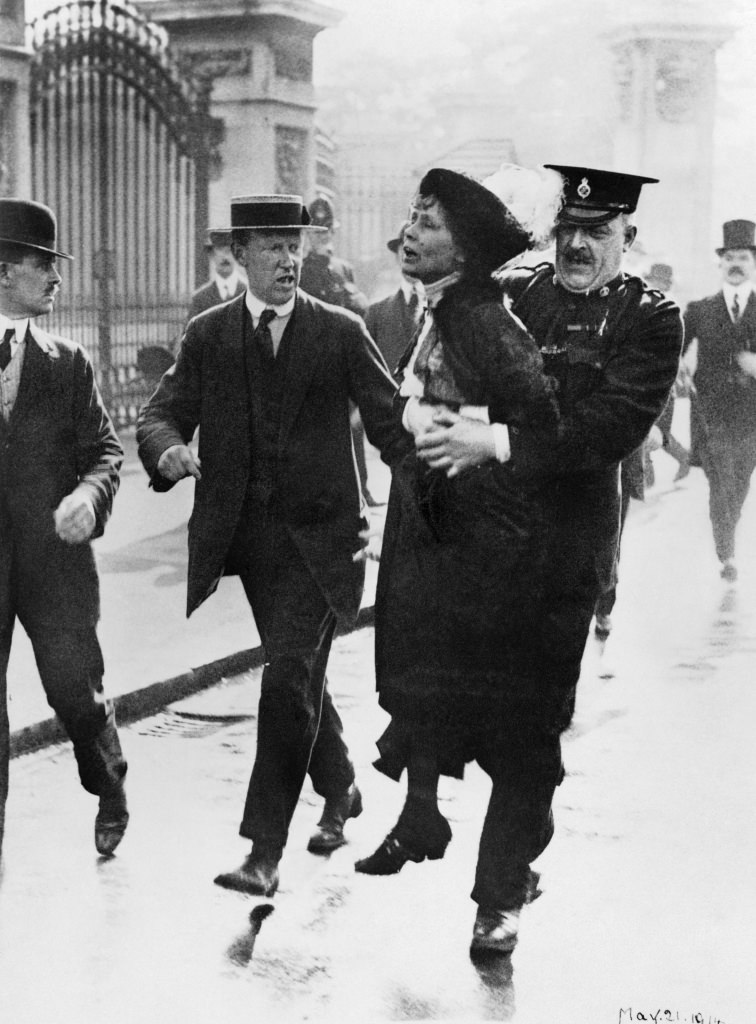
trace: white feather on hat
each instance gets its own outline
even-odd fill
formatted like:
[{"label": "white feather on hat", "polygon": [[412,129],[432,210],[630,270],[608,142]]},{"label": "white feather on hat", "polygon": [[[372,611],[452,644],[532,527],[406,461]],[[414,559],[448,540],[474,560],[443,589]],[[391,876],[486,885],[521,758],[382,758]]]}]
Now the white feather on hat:
[{"label": "white feather on hat", "polygon": [[534,249],[546,248],[552,241],[557,217],[563,201],[563,178],[558,172],[545,168],[528,168],[513,164],[503,164],[496,172],[483,180],[482,184],[501,199],[531,237]]}]

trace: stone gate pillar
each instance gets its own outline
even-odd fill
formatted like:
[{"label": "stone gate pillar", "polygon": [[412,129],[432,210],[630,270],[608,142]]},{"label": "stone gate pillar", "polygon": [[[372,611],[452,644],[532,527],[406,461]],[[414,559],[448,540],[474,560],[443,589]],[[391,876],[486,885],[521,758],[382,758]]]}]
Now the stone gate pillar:
[{"label": "stone gate pillar", "polygon": [[0,196],[17,195],[29,198],[31,191],[30,123],[29,106],[29,64],[31,56],[25,45],[25,15],[24,0],[0,0]]},{"label": "stone gate pillar", "polygon": [[715,51],[731,36],[732,30],[709,4],[705,23],[696,18],[697,4],[685,0],[669,3],[656,1],[653,20],[625,24],[613,31],[609,39],[615,54],[621,116],[615,142],[615,168],[659,177],[661,184],[644,189],[642,203],[642,242],[652,257],[673,264],[676,282],[675,293],[682,301],[702,294],[710,284],[710,257],[712,250],[712,154],[716,88]]},{"label": "stone gate pillar", "polygon": [[144,15],[168,30],[171,47],[183,66],[204,82],[210,94],[210,114],[222,123],[223,138],[219,147],[220,160],[210,184],[209,225],[228,224],[230,196],[255,192],[298,193],[308,202],[314,193],[316,172],[315,103],[312,75],[314,37],[323,29],[337,24],[343,15],[333,9],[309,0],[224,0],[208,5],[205,0],[142,0],[137,5]]}]

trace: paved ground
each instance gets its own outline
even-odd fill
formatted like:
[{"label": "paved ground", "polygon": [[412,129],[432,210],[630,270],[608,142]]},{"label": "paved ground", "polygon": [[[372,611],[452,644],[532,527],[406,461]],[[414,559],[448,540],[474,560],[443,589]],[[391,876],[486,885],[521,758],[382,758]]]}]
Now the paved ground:
[{"label": "paved ground", "polygon": [[[384,718],[374,699],[369,628],[337,640],[330,675],[365,796],[366,812],[348,827],[350,844],[329,858],[312,857],[304,847],[321,808],[311,791],[304,792],[283,862],[281,891],[267,902],[216,889],[211,878],[241,861],[248,847],[235,833],[254,747],[257,673],[240,675],[125,730],[133,821],[116,859],[98,862],[90,838],[95,803],[78,789],[71,755],[65,745],[15,759],[12,766],[4,871],[0,888],[0,996],[3,1019],[18,1024],[117,1024],[322,1021],[352,1024],[392,1020],[513,1020],[520,1024],[619,1024],[639,1020],[751,1024],[756,1003],[752,964],[756,940],[756,761],[753,659],[756,648],[756,546],[752,541],[737,586],[719,580],[706,517],[706,487],[699,470],[673,488],[671,460],[655,456],[659,481],[646,505],[633,504],[627,529],[615,630],[605,646],[592,639],[587,650],[575,723],[564,741],[568,777],[556,796],[557,837],[541,859],[544,895],[524,912],[520,944],[509,962],[476,967],[467,956],[474,906],[469,899],[477,840],[488,791],[487,779],[473,767],[463,782],[446,782],[441,796],[455,836],[444,861],[409,866],[393,879],[371,879],[353,873],[353,860],[371,851],[396,818],[402,790],[369,767]],[[741,531],[744,552],[755,532],[756,502],[750,501]]]}]

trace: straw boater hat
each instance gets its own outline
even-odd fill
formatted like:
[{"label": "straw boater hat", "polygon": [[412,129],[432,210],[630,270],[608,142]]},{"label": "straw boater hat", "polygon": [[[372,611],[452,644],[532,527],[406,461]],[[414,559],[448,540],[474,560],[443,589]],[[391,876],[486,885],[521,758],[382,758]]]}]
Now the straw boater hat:
[{"label": "straw boater hat", "polygon": [[35,252],[40,252],[70,260],[74,257],[57,249],[57,227],[55,215],[51,209],[41,203],[15,198],[2,198],[0,202],[0,243],[5,243]]},{"label": "straw boater hat", "polygon": [[325,231],[326,228],[312,224],[310,215],[300,195],[252,195],[232,197],[231,202],[231,221],[230,228],[220,230],[267,230],[271,231],[294,230]]}]

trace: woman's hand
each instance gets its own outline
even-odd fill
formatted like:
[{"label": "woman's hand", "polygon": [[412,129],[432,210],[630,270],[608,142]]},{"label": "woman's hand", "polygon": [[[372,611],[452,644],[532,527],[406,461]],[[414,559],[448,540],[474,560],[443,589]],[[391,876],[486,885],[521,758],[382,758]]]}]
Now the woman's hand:
[{"label": "woman's hand", "polygon": [[465,470],[473,468],[496,457],[496,451],[493,428],[489,424],[462,416],[449,410],[436,411],[433,421],[433,427],[427,432],[416,437],[415,442],[418,456],[432,468],[445,470],[447,477],[453,477]]},{"label": "woman's hand", "polygon": [[383,520],[379,526],[360,531],[359,537],[362,542],[362,546],[352,557],[353,562],[358,562],[370,560],[380,561],[383,536]]},{"label": "woman's hand", "polygon": [[404,419],[408,430],[417,438],[435,427],[436,417],[442,411],[450,411],[447,406],[440,404],[434,404],[423,401],[416,396],[411,396],[406,405]]}]

